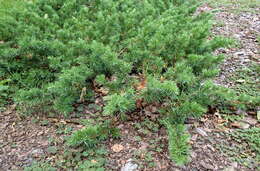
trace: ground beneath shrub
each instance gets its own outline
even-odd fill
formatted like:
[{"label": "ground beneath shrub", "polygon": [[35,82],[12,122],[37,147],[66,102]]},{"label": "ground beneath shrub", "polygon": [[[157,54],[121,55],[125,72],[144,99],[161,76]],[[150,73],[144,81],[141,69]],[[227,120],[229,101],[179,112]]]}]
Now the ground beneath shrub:
[{"label": "ground beneath shrub", "polygon": [[[159,126],[156,122],[158,115],[154,106],[149,106],[140,112],[131,114],[125,122],[116,121],[116,125],[120,130],[121,134],[121,138],[117,140],[111,138],[105,142],[107,152],[106,157],[107,163],[104,167],[110,170],[119,170],[126,165],[130,167],[138,167],[138,170],[156,171],[161,170],[169,171],[170,170],[225,170],[229,171],[236,170],[257,170],[257,164],[252,157],[246,166],[230,158],[222,149],[222,145],[231,146],[239,143],[226,135],[238,129],[249,129],[253,127],[260,127],[260,123],[256,120],[257,115],[256,111],[247,112],[240,110],[235,110],[233,119],[227,119],[227,115],[222,115],[218,111],[214,111],[199,120],[191,119],[187,121],[187,126],[191,136],[190,143],[192,147],[189,163],[181,167],[177,166],[169,160],[167,145],[167,134],[165,129]],[[6,110],[0,113],[0,170],[21,170],[23,167],[31,165],[33,161],[44,161],[55,165],[56,161],[61,161],[62,155],[64,151],[64,137],[68,135],[73,131],[83,127],[82,119],[90,119],[101,120],[105,118],[93,118],[103,104],[101,99],[98,97],[95,103],[86,105],[80,109],[82,115],[76,116],[72,119],[38,117],[24,118],[17,114],[14,106],[8,106]],[[259,45],[257,38],[260,34],[260,15],[256,13],[245,12],[239,13],[232,13],[227,9],[223,7],[216,14],[217,21],[213,30],[213,34],[223,35],[235,38],[240,43],[238,47],[227,49],[219,49],[217,53],[223,53],[228,56],[221,68],[221,72],[214,82],[231,88],[242,81],[230,81],[230,79],[239,68],[248,67],[252,61],[260,64]],[[205,5],[200,8],[200,11],[213,10],[209,5]],[[255,83],[260,83],[258,79]],[[254,157],[254,154],[247,154],[250,155]],[[243,117],[238,117],[243,114]],[[240,155],[238,150],[237,155]]]}]

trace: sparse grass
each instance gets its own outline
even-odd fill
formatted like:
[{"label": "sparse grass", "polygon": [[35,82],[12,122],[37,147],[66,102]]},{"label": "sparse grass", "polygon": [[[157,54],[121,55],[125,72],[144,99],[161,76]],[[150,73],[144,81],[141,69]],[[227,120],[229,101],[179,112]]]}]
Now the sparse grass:
[{"label": "sparse grass", "polygon": [[251,96],[259,97],[260,95],[260,86],[259,82],[260,74],[260,65],[256,63],[251,63],[248,67],[246,66],[237,70],[234,74],[230,79],[233,82],[235,82],[235,86],[234,84],[233,88],[234,89],[241,93],[245,93]]},{"label": "sparse grass", "polygon": [[257,11],[254,9],[260,7],[260,1],[258,0],[216,0],[205,0],[214,8],[225,7],[231,12],[239,13],[242,12],[252,12],[256,13]]},{"label": "sparse grass", "polygon": [[221,151],[232,160],[239,163],[240,164],[251,169],[254,169],[259,170],[260,168],[258,164],[259,164],[260,160],[260,128],[253,127],[255,128],[253,128],[248,129],[244,130],[240,129],[236,130],[233,132],[225,135],[224,139],[229,139],[229,141],[224,141],[220,144],[217,144],[218,149]]},{"label": "sparse grass", "polygon": [[[93,171],[103,171],[105,170],[106,158],[107,150],[103,147],[99,145],[98,148],[85,150],[83,151],[80,149],[76,150],[72,150],[68,149],[63,151],[62,155],[59,155],[59,159],[54,158],[50,160],[46,161],[47,160],[36,161],[31,164],[31,165],[24,168],[25,171],[54,171],[62,169],[63,170],[72,170],[70,169]],[[55,150],[55,154],[57,152],[56,148]],[[52,151],[50,152],[53,152],[53,148]]]},{"label": "sparse grass", "polygon": [[[63,137],[61,142],[55,137],[50,137],[48,141],[49,141],[49,146],[46,150],[47,154],[38,159],[33,162],[30,166],[24,167],[24,170],[29,171],[44,171],[61,170],[72,170],[70,169],[93,171],[104,171],[105,169],[107,151],[105,146],[101,141],[107,138],[111,132],[115,137],[115,132],[112,133],[111,130],[104,126],[98,125],[94,126],[89,124],[87,128],[83,129],[73,132],[71,136],[67,136],[72,132],[72,128],[64,124],[62,124],[57,126],[56,134],[61,137]],[[47,156],[50,157],[48,160],[44,160]],[[96,148],[89,148],[94,146]]]},{"label": "sparse grass", "polygon": [[223,118],[228,121],[231,122],[233,122],[241,120],[245,117],[243,114],[239,115],[225,114],[223,114]]},{"label": "sparse grass", "polygon": [[[218,20],[214,21],[214,22],[213,26],[216,27],[224,27],[225,26],[225,22],[223,21]],[[234,46],[237,46],[238,44],[239,43],[234,40]]]},{"label": "sparse grass", "polygon": [[51,166],[49,163],[45,162],[34,162],[32,165],[24,168],[24,171],[56,171],[56,169],[52,167]]},{"label": "sparse grass", "polygon": [[146,120],[140,123],[135,123],[134,126],[138,132],[143,132],[147,131],[152,133],[153,132],[157,132],[159,128],[157,127],[159,127],[158,123],[152,122],[151,120],[147,119]]},{"label": "sparse grass", "polygon": [[[223,141],[221,144],[217,145],[219,150],[223,152],[227,157],[236,162],[251,169],[260,169],[258,165],[257,165],[260,161],[260,128],[253,127],[253,128],[243,130],[239,128],[231,133],[225,133],[223,139],[228,139]],[[260,68],[259,64],[253,62],[248,66],[242,67],[235,72],[229,80],[235,84],[231,87],[239,93],[243,93],[252,97],[256,98],[260,96],[260,89],[259,78]],[[233,115],[227,112],[223,117],[230,122],[234,122],[243,119],[244,115]],[[259,105],[259,103],[255,103],[254,109]]]}]

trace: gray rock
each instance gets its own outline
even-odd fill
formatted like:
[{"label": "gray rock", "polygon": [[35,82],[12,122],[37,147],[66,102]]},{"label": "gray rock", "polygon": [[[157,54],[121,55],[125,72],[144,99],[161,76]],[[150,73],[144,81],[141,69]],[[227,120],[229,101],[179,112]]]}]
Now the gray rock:
[{"label": "gray rock", "polygon": [[246,81],[244,79],[240,79],[235,81],[238,83],[244,83]]},{"label": "gray rock", "polygon": [[238,167],[238,163],[237,162],[233,162],[231,165],[231,167],[236,168]]},{"label": "gray rock", "polygon": [[239,109],[236,111],[236,114],[241,115],[245,115],[247,113],[243,110]]},{"label": "gray rock", "polygon": [[251,126],[249,124],[242,122],[240,122],[240,128],[243,129],[247,129]]},{"label": "gray rock", "polygon": [[242,121],[249,124],[254,126],[255,125],[256,125],[258,121],[256,119],[247,117],[242,120]]},{"label": "gray rock", "polygon": [[44,154],[44,151],[41,149],[34,149],[31,153],[32,156],[34,157],[38,157]]},{"label": "gray rock", "polygon": [[222,171],[235,171],[235,168],[232,166],[226,168]]},{"label": "gray rock", "polygon": [[196,128],[196,132],[202,136],[208,136],[206,132],[201,128]]},{"label": "gray rock", "polygon": [[246,53],[242,51],[238,52],[236,52],[235,55],[240,56],[244,55]]},{"label": "gray rock", "polygon": [[215,170],[214,166],[210,165],[211,164],[206,163],[203,161],[201,161],[200,164],[206,169],[211,170]]},{"label": "gray rock", "polygon": [[121,169],[121,171],[137,171],[138,165],[132,162],[132,160],[129,160]]},{"label": "gray rock", "polygon": [[27,167],[31,166],[33,162],[33,157],[32,159],[31,157],[26,159],[18,165],[21,167]]}]

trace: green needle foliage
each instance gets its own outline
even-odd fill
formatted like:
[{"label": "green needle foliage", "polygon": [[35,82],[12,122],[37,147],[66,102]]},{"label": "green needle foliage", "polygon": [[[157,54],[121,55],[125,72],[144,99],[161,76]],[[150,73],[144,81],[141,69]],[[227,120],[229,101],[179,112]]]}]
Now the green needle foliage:
[{"label": "green needle foliage", "polygon": [[189,140],[189,134],[187,134],[185,126],[182,124],[177,124],[173,125],[167,121],[164,121],[164,124],[168,130],[169,142],[169,153],[171,158],[175,160],[176,164],[181,165],[185,165],[183,164],[187,163],[187,157],[189,153],[190,149],[190,146],[186,144]]},{"label": "green needle foliage", "polygon": [[105,140],[110,137],[117,138],[120,136],[119,132],[117,128],[110,128],[108,123],[104,123],[106,124],[99,125],[89,126],[80,130],[76,131],[71,135],[67,141],[68,145],[75,147],[79,146],[83,146],[87,148],[92,148],[98,145],[100,142]]},{"label": "green needle foliage", "polygon": [[[7,8],[1,8],[0,25],[0,80],[10,80],[7,85],[15,103],[19,104],[22,111],[34,111],[46,113],[55,111],[62,114],[69,115],[73,110],[73,104],[80,102],[82,91],[86,90],[84,100],[93,99],[93,83],[97,83],[109,90],[104,111],[104,115],[110,115],[129,112],[140,107],[136,102],[152,103],[156,102],[162,104],[161,112],[170,124],[178,126],[166,126],[169,130],[170,150],[172,158],[177,161],[179,157],[186,156],[186,152],[175,152],[176,148],[182,147],[187,140],[178,133],[173,131],[183,132],[183,121],[190,116],[198,117],[206,112],[209,106],[227,105],[240,99],[227,89],[218,87],[209,80],[218,74],[217,67],[224,57],[211,54],[215,49],[229,45],[232,41],[219,37],[210,37],[211,21],[211,15],[206,13],[195,14],[198,4],[191,0],[184,1],[178,0],[62,0],[36,0],[34,1],[20,1],[23,5],[18,8],[12,5]],[[96,142],[89,142],[84,139],[89,134],[96,135],[99,129],[93,126],[92,130],[84,130],[76,134],[80,143],[95,144]],[[7,1],[0,0],[1,4]]]}]

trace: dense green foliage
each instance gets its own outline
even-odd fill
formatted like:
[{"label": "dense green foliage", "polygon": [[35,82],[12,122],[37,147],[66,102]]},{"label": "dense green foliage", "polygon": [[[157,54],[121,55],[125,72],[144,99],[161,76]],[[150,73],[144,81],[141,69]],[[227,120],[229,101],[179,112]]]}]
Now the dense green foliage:
[{"label": "dense green foliage", "polygon": [[[151,86],[157,86],[164,83],[167,87],[166,82],[160,83],[158,79],[163,70],[168,77],[167,84],[179,84],[180,91],[187,89],[196,82],[200,83],[202,79],[216,74],[215,67],[222,57],[209,55],[210,52],[226,43],[223,39],[216,38],[212,40],[207,40],[210,28],[209,22],[209,15],[205,14],[196,16],[192,15],[196,8],[189,2],[183,4],[175,1],[103,1],[89,1],[85,0],[63,1],[44,1],[39,0],[34,3],[27,3],[25,9],[15,8],[9,11],[10,15],[1,19],[1,26],[0,39],[5,42],[1,45],[1,79],[12,78],[11,84],[15,86],[15,99],[17,103],[21,103],[25,106],[47,109],[52,108],[63,113],[70,113],[73,109],[72,104],[76,102],[79,98],[82,88],[88,87],[88,94],[92,94],[91,81],[97,77],[103,77],[107,80],[112,76],[116,78],[108,83],[112,92],[119,89],[129,89],[132,85],[131,73],[141,73],[151,77]],[[164,98],[162,92],[158,92],[162,96],[157,98]]]},{"label": "dense green foliage", "polygon": [[[23,112],[35,111],[45,113],[53,111],[67,115],[73,111],[73,104],[81,102],[83,97],[85,101],[93,99],[94,85],[102,86],[108,90],[109,94],[105,99],[107,104],[104,108],[104,115],[110,115],[129,112],[139,108],[144,104],[157,102],[162,105],[161,112],[168,124],[183,124],[186,118],[191,116],[198,117],[205,113],[209,106],[227,105],[231,102],[239,99],[227,89],[217,87],[210,81],[218,72],[217,66],[222,60],[223,56],[215,56],[211,53],[216,49],[228,45],[230,41],[220,37],[213,37],[209,39],[211,26],[211,16],[205,13],[195,14],[197,4],[192,1],[168,0],[69,0],[37,0],[33,2],[29,1],[23,3],[24,8],[11,7],[7,10],[1,9],[0,24],[0,92],[5,91],[8,85],[8,92],[19,106]],[[187,137],[179,139],[175,136],[181,136],[168,126],[169,130],[170,144],[173,148],[178,147],[173,140],[187,141]],[[98,128],[94,127],[77,133],[80,143],[87,141],[84,137],[86,133],[97,134]],[[171,154],[172,158],[176,159],[180,155],[186,156],[186,152],[178,154]],[[185,131],[182,126],[176,126],[177,130]],[[174,149],[169,148],[172,153],[176,153]],[[97,142],[87,142],[92,145]],[[135,105],[138,101],[142,105]]]}]

